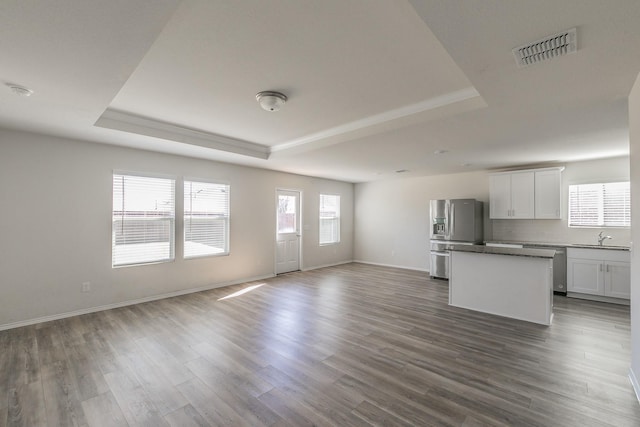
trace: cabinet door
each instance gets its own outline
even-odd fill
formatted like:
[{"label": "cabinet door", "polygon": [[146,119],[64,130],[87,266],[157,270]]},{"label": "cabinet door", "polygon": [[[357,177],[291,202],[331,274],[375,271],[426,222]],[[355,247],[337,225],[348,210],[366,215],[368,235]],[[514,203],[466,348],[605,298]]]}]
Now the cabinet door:
[{"label": "cabinet door", "polygon": [[605,296],[628,299],[630,299],[630,263],[613,261],[607,261],[605,264]]},{"label": "cabinet door", "polygon": [[535,219],[561,219],[561,214],[560,210],[561,202],[561,172],[558,168],[553,170],[535,171]]},{"label": "cabinet door", "polygon": [[511,218],[522,219],[533,219],[534,217],[535,183],[534,172],[519,172],[511,174]]},{"label": "cabinet door", "polygon": [[490,219],[505,219],[510,218],[511,200],[511,174],[497,174],[495,175],[490,175]]},{"label": "cabinet door", "polygon": [[604,263],[600,261],[585,259],[568,258],[567,263],[567,279],[568,277],[567,291],[598,295],[604,295]]}]

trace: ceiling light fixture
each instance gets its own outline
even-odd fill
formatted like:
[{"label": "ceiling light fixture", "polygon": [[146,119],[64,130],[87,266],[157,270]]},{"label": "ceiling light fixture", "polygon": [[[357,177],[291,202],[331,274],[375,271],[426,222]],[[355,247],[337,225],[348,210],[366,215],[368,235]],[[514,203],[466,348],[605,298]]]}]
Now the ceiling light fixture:
[{"label": "ceiling light fixture", "polygon": [[23,86],[15,84],[10,83],[6,83],[6,86],[9,87],[12,92],[18,95],[23,96],[29,97],[30,96],[34,93],[33,91]]},{"label": "ceiling light fixture", "polygon": [[445,150],[439,149],[432,152],[436,155],[441,155],[449,152],[447,151],[449,150]]},{"label": "ceiling light fixture", "polygon": [[256,94],[256,98],[260,105],[264,110],[273,112],[278,111],[287,100],[288,98],[283,94],[279,92],[271,91],[263,91]]}]

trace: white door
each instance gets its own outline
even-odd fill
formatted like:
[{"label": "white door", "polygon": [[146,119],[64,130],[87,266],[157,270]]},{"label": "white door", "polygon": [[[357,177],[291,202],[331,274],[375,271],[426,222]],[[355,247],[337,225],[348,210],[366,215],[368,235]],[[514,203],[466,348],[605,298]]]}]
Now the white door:
[{"label": "white door", "polygon": [[276,274],[300,270],[300,192],[287,190],[277,190],[277,201],[276,212],[277,222],[276,251]]}]

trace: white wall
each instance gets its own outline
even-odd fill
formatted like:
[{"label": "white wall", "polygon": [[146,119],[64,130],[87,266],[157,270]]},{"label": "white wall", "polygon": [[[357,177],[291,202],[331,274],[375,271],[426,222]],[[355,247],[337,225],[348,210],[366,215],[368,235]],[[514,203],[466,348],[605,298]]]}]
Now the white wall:
[{"label": "white wall", "polygon": [[531,241],[535,242],[596,244],[598,233],[602,231],[611,236],[613,240],[607,240],[606,244],[617,245],[629,245],[631,233],[629,229],[620,229],[568,228],[568,186],[575,184],[624,181],[629,181],[629,158],[624,156],[616,158],[567,163],[562,174],[562,220],[493,220],[493,240]]},{"label": "white wall", "polygon": [[[303,269],[351,261],[353,252],[353,184],[301,176],[208,161],[0,129],[0,194],[3,209],[0,224],[0,329],[34,319],[203,287],[211,287],[274,275],[275,193],[277,187],[302,190],[303,194]],[[230,256],[182,260],[178,248],[175,262],[113,269],[111,265],[111,223],[112,173],[114,169],[224,180],[231,184]],[[318,200],[320,191],[341,195],[342,225],[340,244],[320,247],[318,243]],[[91,281],[93,292],[80,293],[83,281]]]},{"label": "white wall", "polygon": [[632,199],[632,234],[631,239],[635,244],[636,248],[631,250],[631,347],[632,351],[631,370],[631,376],[637,395],[640,399],[640,365],[640,257],[637,253],[637,247],[640,243],[640,74],[636,81],[629,98],[630,128],[631,185]]},{"label": "white wall", "polygon": [[[428,270],[429,244],[429,200],[434,199],[457,198],[473,198],[485,202],[485,217],[488,211],[489,189],[488,175],[484,172],[411,178],[356,184],[355,191],[356,206],[355,211],[355,242],[354,259],[364,262],[423,270]],[[485,234],[490,234],[489,223],[485,220]]]}]

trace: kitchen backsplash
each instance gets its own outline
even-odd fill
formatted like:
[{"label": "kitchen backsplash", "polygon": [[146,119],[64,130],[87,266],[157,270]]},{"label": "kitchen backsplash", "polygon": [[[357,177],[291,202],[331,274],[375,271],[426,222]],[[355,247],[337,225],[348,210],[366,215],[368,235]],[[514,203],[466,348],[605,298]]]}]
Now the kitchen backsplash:
[{"label": "kitchen backsplash", "polygon": [[612,245],[623,245],[625,246],[630,244],[630,229],[598,228],[569,228],[566,220],[492,220],[492,236],[485,236],[485,240],[508,241],[526,241],[535,242],[597,244],[598,233],[603,231],[605,235],[609,235],[613,238],[605,241],[605,244]]}]

